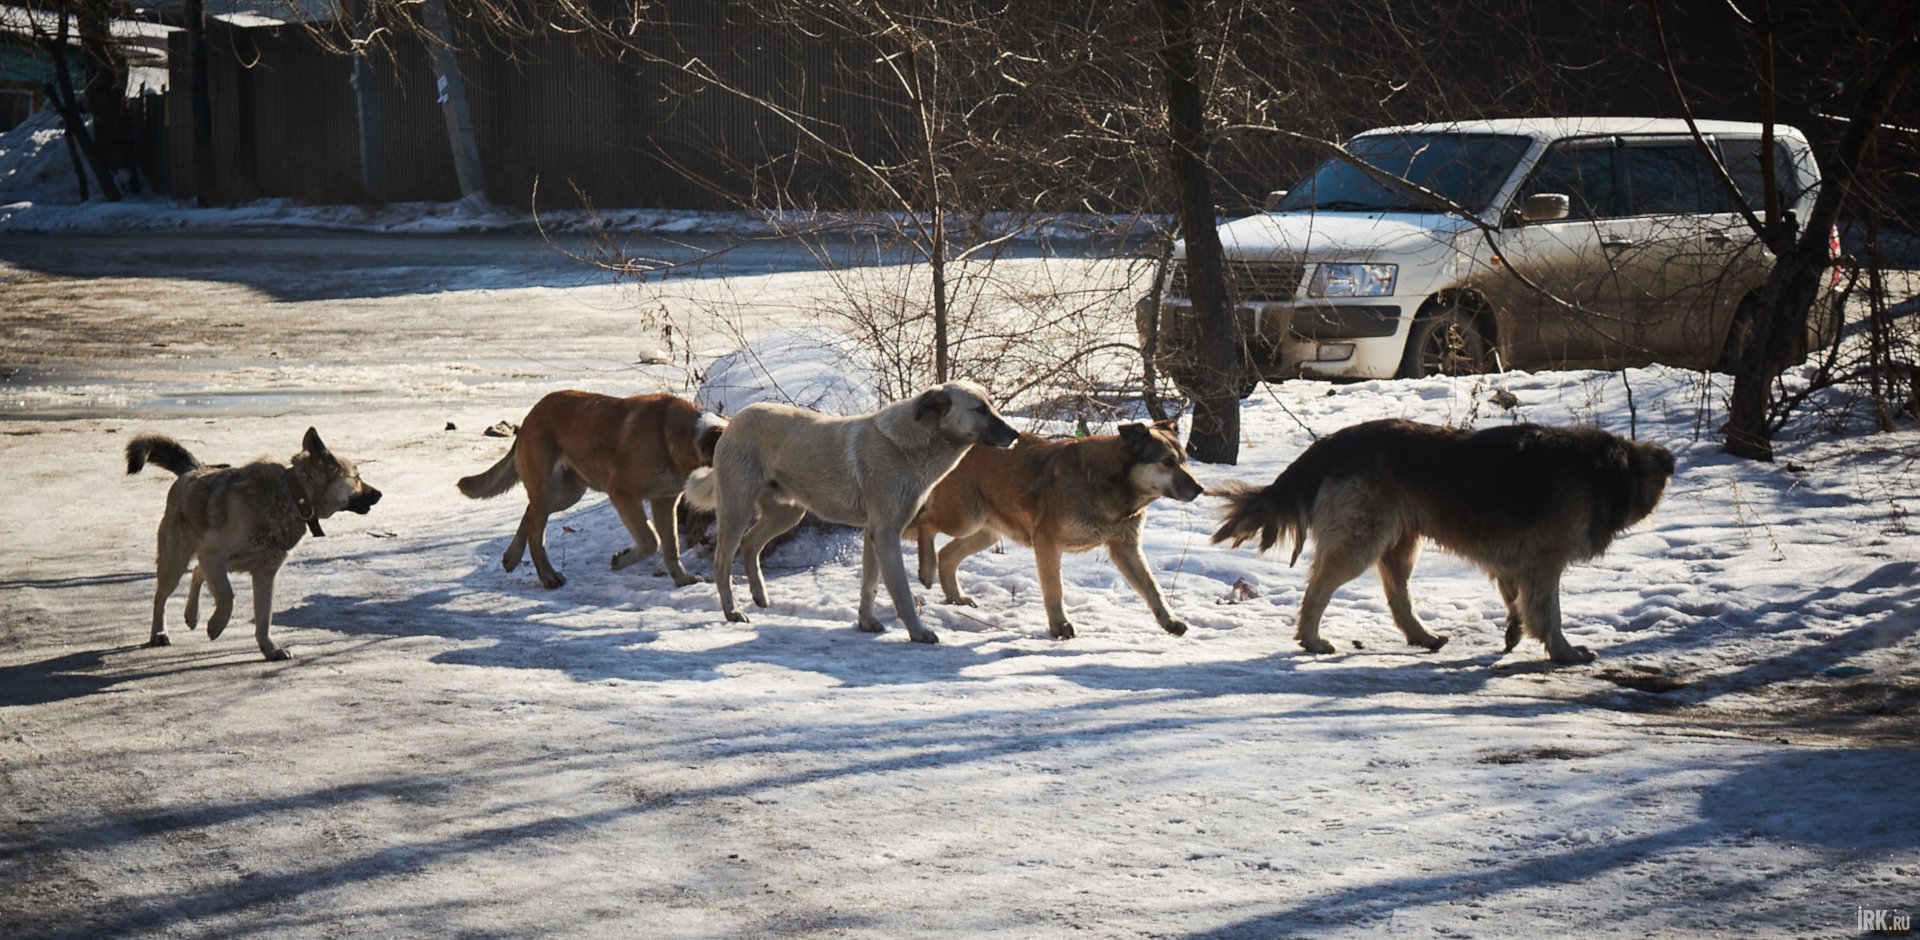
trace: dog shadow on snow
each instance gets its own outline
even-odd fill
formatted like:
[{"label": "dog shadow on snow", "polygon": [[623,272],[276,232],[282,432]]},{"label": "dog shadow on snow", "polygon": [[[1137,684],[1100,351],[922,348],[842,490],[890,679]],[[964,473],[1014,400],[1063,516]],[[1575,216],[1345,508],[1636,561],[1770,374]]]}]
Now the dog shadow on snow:
[{"label": "dog shadow on snow", "polygon": [[[677,587],[659,573],[657,558],[624,572],[606,573],[604,556],[576,557],[565,566],[572,580],[556,590],[542,589],[527,564],[511,574],[498,569],[498,554],[507,537],[475,542],[475,569],[432,589],[401,596],[376,597],[310,592],[274,618],[276,634],[294,646],[296,659],[324,654],[312,643],[301,649],[299,630],[314,629],[367,637],[441,637],[463,642],[463,647],[431,655],[432,663],[558,671],[580,681],[707,681],[734,678],[755,667],[819,674],[848,687],[890,685],[951,678],[983,656],[956,644],[909,644],[883,590],[877,612],[888,632],[878,636],[854,630],[851,600],[843,622],[824,623],[819,611],[801,612],[782,603],[782,594],[799,601],[795,586],[780,583],[791,576],[804,578],[805,568],[785,565],[775,552],[767,561],[772,608],[750,608],[751,624],[724,623],[710,580]],[[692,568],[704,578],[712,572],[696,563]],[[934,624],[941,633],[953,634],[953,626]]]},{"label": "dog shadow on snow", "polygon": [[[969,633],[983,613],[1040,641],[1045,638],[1044,614],[1036,604],[981,613],[927,602],[920,612],[949,642],[927,645],[909,643],[883,587],[876,612],[889,629],[878,637],[853,628],[853,598],[834,599],[846,612],[840,621],[822,616],[805,573],[815,564],[858,566],[857,550],[850,562],[819,546],[783,558],[780,549],[770,552],[766,561],[772,608],[750,608],[751,624],[723,623],[710,580],[678,588],[656,571],[657,558],[625,572],[606,574],[601,556],[578,553],[565,566],[575,579],[554,591],[541,588],[526,565],[511,573],[500,571],[497,559],[507,534],[473,542],[473,569],[439,586],[403,596],[367,596],[309,592],[275,616],[276,635],[294,647],[296,659],[323,654],[311,643],[302,651],[299,630],[314,629],[367,637],[439,636],[468,644],[431,656],[432,663],[559,671],[579,681],[707,681],[737,678],[755,668],[815,674],[845,688],[995,679],[966,677],[969,667],[1027,657],[1050,673],[1090,688],[1150,692],[1170,698],[1269,693],[1299,685],[1302,657],[1293,655],[1291,644],[1255,661],[1212,665],[1104,666],[1090,660],[1106,652],[1072,641],[1013,648],[950,642]],[[1315,670],[1318,693],[1357,693],[1409,683],[1404,671],[1369,663]],[[1202,637],[1166,638],[1143,607],[1138,629],[1172,645],[1205,642]],[[1461,674],[1442,680],[1467,692],[1484,680]],[[650,626],[650,613],[658,611],[672,626]],[[710,566],[694,564],[691,570],[710,578]],[[783,603],[783,597],[807,606],[806,612]],[[602,527],[588,521],[582,527],[589,535]],[[1445,672],[1417,662],[1422,671]],[[916,582],[916,597],[928,599]]]},{"label": "dog shadow on snow", "polygon": [[[274,616],[284,641],[298,645],[302,627],[370,637],[439,636],[467,644],[432,656],[438,663],[557,670],[580,680],[705,681],[733,678],[752,668],[810,672],[848,687],[963,681],[969,667],[1018,658],[1035,663],[1033,670],[1095,690],[1151,693],[1168,699],[1285,693],[1348,699],[1395,691],[1437,697],[1380,709],[1549,712],[1597,707],[1640,711],[1821,671],[1866,648],[1905,642],[1920,628],[1920,620],[1900,625],[1890,613],[1920,599],[1912,563],[1892,563],[1850,585],[1813,586],[1754,610],[1730,611],[1687,626],[1635,634],[1597,645],[1600,659],[1590,666],[1556,667],[1530,639],[1510,655],[1497,651],[1503,624],[1491,618],[1433,624],[1456,635],[1456,643],[1431,655],[1404,647],[1384,612],[1337,625],[1342,652],[1321,656],[1307,655],[1292,642],[1293,612],[1276,610],[1270,620],[1272,652],[1246,661],[1124,663],[1083,642],[959,644],[909,644],[883,589],[877,611],[889,632],[877,637],[853,629],[853,598],[818,599],[805,572],[818,565],[857,565],[857,536],[768,553],[772,609],[753,609],[751,625],[723,623],[710,581],[675,588],[653,558],[625,572],[609,572],[599,551],[575,551],[564,563],[577,579],[556,590],[541,589],[528,568],[501,572],[497,558],[512,534],[505,530],[428,548],[471,553],[472,569],[422,592],[396,596],[308,593]],[[1746,637],[1774,622],[1860,594],[1881,598],[1826,642],[1802,644],[1703,682],[1681,675],[1666,685],[1640,671],[1676,652],[1713,646],[1724,636]],[[582,546],[611,547],[624,535],[606,504],[574,518]],[[1044,615],[1035,603],[978,612],[1035,639],[1044,638]],[[915,584],[936,629],[951,639],[968,635],[971,612],[936,604]],[[1205,626],[1184,638],[1164,637],[1143,608],[1132,628],[1168,644],[1206,644]],[[364,558],[370,567],[402,569],[420,546],[398,546]],[[1439,696],[1470,696],[1491,687],[1498,695],[1445,703]],[[1364,640],[1365,650],[1346,650],[1347,640]],[[710,577],[710,559],[694,571]]]}]

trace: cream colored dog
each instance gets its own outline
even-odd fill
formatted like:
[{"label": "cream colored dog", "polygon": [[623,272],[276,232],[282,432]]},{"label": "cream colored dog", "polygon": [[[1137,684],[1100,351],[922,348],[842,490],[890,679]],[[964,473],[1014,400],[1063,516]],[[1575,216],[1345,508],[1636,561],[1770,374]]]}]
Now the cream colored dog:
[{"label": "cream colored dog", "polygon": [[[722,610],[729,621],[748,622],[735,605],[730,582],[731,561],[740,549],[754,604],[768,607],[759,555],[768,541],[796,525],[809,509],[824,520],[865,528],[861,595],[857,627],[865,632],[884,630],[872,610],[881,577],[913,642],[938,643],[938,636],[919,621],[903,556],[900,536],[925,501],[929,491],[976,444],[1003,448],[1013,446],[1018,434],[998,414],[984,389],[970,382],[951,382],[868,414],[845,417],[824,415],[787,405],[760,402],[735,414],[715,449],[712,470],[692,477],[686,494],[693,505],[714,508],[717,518],[714,576]],[[746,524],[756,509],[759,516],[749,531]]]}]

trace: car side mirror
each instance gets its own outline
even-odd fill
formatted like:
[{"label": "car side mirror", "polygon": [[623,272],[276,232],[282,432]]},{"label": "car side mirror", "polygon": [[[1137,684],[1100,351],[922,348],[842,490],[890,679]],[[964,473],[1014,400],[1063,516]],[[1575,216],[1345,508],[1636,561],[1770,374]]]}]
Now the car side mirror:
[{"label": "car side mirror", "polygon": [[1267,194],[1264,206],[1265,211],[1274,211],[1275,207],[1288,195],[1289,190],[1273,190]]},{"label": "car side mirror", "polygon": [[1564,194],[1552,193],[1542,193],[1527,196],[1520,211],[1520,218],[1523,223],[1535,223],[1557,221],[1567,218],[1570,213],[1570,197]]}]

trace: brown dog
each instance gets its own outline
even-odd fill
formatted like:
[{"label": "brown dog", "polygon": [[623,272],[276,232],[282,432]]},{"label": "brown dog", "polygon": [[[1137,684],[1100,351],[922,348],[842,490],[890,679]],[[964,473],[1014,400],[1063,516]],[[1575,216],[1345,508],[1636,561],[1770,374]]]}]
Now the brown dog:
[{"label": "brown dog", "polygon": [[1299,615],[1296,639],[1311,653],[1330,653],[1335,648],[1319,635],[1320,620],[1335,589],[1377,564],[1394,621],[1410,644],[1437,651],[1449,637],[1429,633],[1413,614],[1407,584],[1422,537],[1483,568],[1496,582],[1508,610],[1506,649],[1512,650],[1523,634],[1543,641],[1555,663],[1583,663],[1595,658],[1591,650],[1569,644],[1562,631],[1558,585],[1568,564],[1601,555],[1616,534],[1652,513],[1676,465],[1670,452],[1658,445],[1635,442],[1595,428],[1509,425],[1476,432],[1396,420],[1380,420],[1347,427],[1315,442],[1267,488],[1240,484],[1230,489],[1228,517],[1211,538],[1237,546],[1258,534],[1261,552],[1290,534],[1296,562],[1309,532],[1317,545]]},{"label": "brown dog", "polygon": [[170,488],[157,537],[156,582],[149,647],[171,645],[164,626],[164,605],[191,565],[193,569],[184,619],[191,630],[196,622],[201,584],[210,586],[216,607],[207,624],[208,639],[218,639],[230,620],[235,599],[228,572],[251,574],[257,646],[267,660],[286,660],[292,655],[269,639],[274,579],[288,554],[307,532],[323,536],[320,521],[342,510],[366,514],[383,494],[362,482],[354,465],[333,455],[313,428],[307,429],[300,452],[285,465],[263,459],[240,467],[202,464],[176,441],[160,435],[139,435],[124,449],[129,475],[152,463],[174,472],[178,478]]},{"label": "brown dog", "polygon": [[[611,569],[621,570],[659,551],[675,585],[686,585],[698,579],[686,572],[680,560],[676,510],[687,479],[695,469],[710,466],[714,448],[728,422],[668,393],[618,398],[574,389],[549,393],[529,410],[507,455],[487,470],[457,481],[462,494],[478,499],[501,495],[519,481],[525,486],[529,504],[515,535],[502,557],[503,569],[513,571],[528,548],[541,582],[547,589],[563,586],[565,577],[551,566],[543,542],[548,515],[573,506],[588,489],[606,493],[635,543],[611,557]],[[645,500],[654,513],[651,526],[642,508]]]},{"label": "brown dog", "polygon": [[958,563],[1003,536],[1033,547],[1051,636],[1065,640],[1076,634],[1064,611],[1060,573],[1060,555],[1105,546],[1116,567],[1150,607],[1159,625],[1174,636],[1186,633],[1187,626],[1172,615],[1139,546],[1146,505],[1163,496],[1187,502],[1202,494],[1204,488],[1188,473],[1173,422],[1122,424],[1118,434],[1058,442],[1023,433],[1010,451],[974,447],[933,490],[911,529],[918,537],[920,580],[933,587],[936,560],[932,542],[936,531],[954,536],[937,555],[938,576],[948,604],[976,605],[957,585]]}]

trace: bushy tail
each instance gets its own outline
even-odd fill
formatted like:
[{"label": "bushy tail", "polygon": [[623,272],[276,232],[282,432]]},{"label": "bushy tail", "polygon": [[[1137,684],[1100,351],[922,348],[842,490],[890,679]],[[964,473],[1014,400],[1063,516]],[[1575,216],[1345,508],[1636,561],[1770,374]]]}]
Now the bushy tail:
[{"label": "bushy tail", "polygon": [[128,443],[125,450],[128,474],[138,473],[148,462],[164,468],[179,476],[200,468],[202,464],[177,442],[168,437],[155,434],[144,434],[138,436]]},{"label": "bushy tail", "polygon": [[480,499],[495,497],[512,488],[519,480],[516,461],[517,440],[502,459],[481,473],[461,478],[457,483],[459,490],[469,498]]},{"label": "bushy tail", "polygon": [[717,507],[717,485],[711,469],[704,467],[695,470],[689,475],[684,491],[684,500],[693,510],[712,511]]},{"label": "bushy tail", "polygon": [[1230,501],[1224,521],[1212,536],[1212,542],[1230,541],[1234,548],[1259,534],[1259,551],[1266,552],[1284,536],[1292,538],[1294,546],[1288,565],[1296,563],[1303,549],[1309,529],[1313,491],[1302,492],[1285,472],[1272,484],[1263,488],[1243,483],[1229,484],[1219,492]]}]

